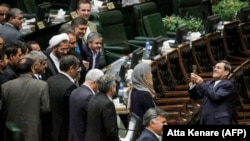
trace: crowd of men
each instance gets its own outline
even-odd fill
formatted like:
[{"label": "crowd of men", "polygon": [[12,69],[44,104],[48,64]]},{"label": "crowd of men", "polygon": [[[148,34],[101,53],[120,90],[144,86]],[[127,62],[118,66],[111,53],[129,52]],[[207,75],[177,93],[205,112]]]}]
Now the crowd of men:
[{"label": "crowd of men", "polygon": [[[76,113],[70,112],[76,115],[80,120],[82,116],[85,121],[88,117],[81,115],[83,106],[87,110],[85,105],[71,105],[74,107],[69,107],[70,96],[72,91],[85,86],[88,91],[82,91],[83,94],[91,92],[87,102],[97,92],[98,84],[103,84],[104,90],[103,95],[108,94],[110,98],[115,93],[114,80],[111,76],[106,76],[105,79],[98,81],[100,77],[104,75],[102,71],[98,69],[100,57],[100,52],[102,45],[102,35],[96,31],[96,26],[88,20],[91,8],[91,3],[86,0],[79,0],[77,10],[78,16],[70,22],[63,24],[59,30],[48,42],[48,47],[40,47],[39,43],[35,41],[24,41],[22,37],[21,30],[24,17],[23,11],[18,8],[13,8],[6,4],[0,4],[0,80],[1,84],[0,107],[1,115],[0,140],[9,140],[4,122],[13,122],[20,128],[26,141],[68,141],[69,125],[74,123],[69,122],[70,118],[70,114],[69,109],[77,110]],[[80,124],[79,126],[81,130],[75,130],[76,126],[69,126],[75,132],[70,132],[70,136],[69,140],[83,140],[85,132],[81,131],[88,127]],[[118,138],[118,129],[116,121],[114,121],[116,130],[114,134]],[[78,98],[71,104],[81,103],[82,99]],[[105,85],[108,77],[112,83]],[[106,135],[107,140],[109,140],[109,135]],[[114,114],[116,116],[114,108],[112,109]],[[82,124],[87,124],[84,120]]]},{"label": "crowd of men", "polygon": [[[91,9],[91,3],[87,0],[79,0],[76,11],[78,16],[71,21],[62,25],[58,32],[48,42],[48,47],[40,47],[39,43],[35,41],[23,41],[21,31],[24,15],[23,11],[18,8],[13,8],[6,4],[0,4],[0,105],[0,140],[9,141],[5,122],[13,122],[20,128],[26,141],[119,141],[118,127],[117,122],[117,115],[112,99],[116,92],[116,81],[114,77],[105,74],[98,69],[99,65],[103,39],[102,35],[97,32],[96,25],[89,21]],[[153,108],[145,109],[146,112],[140,115],[143,119],[143,124],[145,128],[138,139],[140,141],[149,139],[157,141],[162,134],[162,126],[167,124],[166,112],[159,109],[154,104]],[[192,73],[191,79],[194,84],[189,90],[191,96],[198,95],[211,100],[209,103],[215,107],[218,103],[214,104],[211,97],[216,95],[217,91],[212,91],[199,93],[199,89],[206,89],[208,84],[199,76]],[[230,65],[226,61],[217,63],[212,76],[216,79],[216,89],[220,90],[224,86],[221,80],[225,78],[229,73],[231,69]],[[205,119],[206,116],[202,115],[202,119],[203,124],[231,124],[231,118],[232,112],[231,111],[220,116],[229,117],[227,121],[210,118]],[[230,103],[229,99],[226,104],[221,103],[220,109],[214,108],[216,111],[225,112]],[[225,86],[230,84],[232,91],[224,97],[229,98],[235,93],[233,85],[229,81],[225,81]],[[204,115],[211,115],[210,111]],[[149,77],[152,77],[151,71]]]}]

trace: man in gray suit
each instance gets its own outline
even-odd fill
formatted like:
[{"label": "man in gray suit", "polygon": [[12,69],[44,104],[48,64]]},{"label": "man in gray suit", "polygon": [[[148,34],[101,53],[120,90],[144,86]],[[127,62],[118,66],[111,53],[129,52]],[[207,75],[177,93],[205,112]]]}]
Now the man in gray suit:
[{"label": "man in gray suit", "polygon": [[49,97],[48,90],[48,86],[46,82],[32,78],[33,72],[32,68],[35,61],[30,58],[22,58],[18,63],[18,70],[21,74],[17,79],[11,80],[7,82],[2,85],[1,95],[3,104],[2,106],[3,112],[4,122],[10,121],[16,124],[21,130],[24,135],[25,141],[41,141],[41,128],[40,113],[50,112]]},{"label": "man in gray suit", "polygon": [[16,8],[11,8],[9,12],[7,13],[6,18],[6,23],[2,26],[0,26],[0,36],[4,39],[5,43],[14,42],[15,44],[18,40],[22,40],[22,35],[19,30],[20,30],[23,22],[23,13],[20,9]]},{"label": "man in gray suit", "polygon": [[88,104],[91,97],[96,93],[98,89],[97,80],[104,74],[101,70],[97,69],[92,69],[86,74],[85,81],[80,87],[74,90],[70,96],[70,118],[69,137],[69,141],[84,141],[85,133],[86,133],[87,113]]}]

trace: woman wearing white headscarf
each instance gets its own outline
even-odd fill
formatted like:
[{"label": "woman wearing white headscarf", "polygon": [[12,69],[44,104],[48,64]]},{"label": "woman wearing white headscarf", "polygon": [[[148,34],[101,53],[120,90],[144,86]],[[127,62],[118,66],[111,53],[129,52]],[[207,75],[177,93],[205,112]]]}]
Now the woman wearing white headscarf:
[{"label": "woman wearing white headscarf", "polygon": [[152,78],[151,67],[149,64],[145,63],[141,63],[137,65],[136,66],[133,71],[132,76],[132,82],[133,86],[130,97],[130,111],[142,118],[145,112],[150,108],[155,107],[155,102],[154,104],[153,98],[155,94],[155,91],[154,91]]}]

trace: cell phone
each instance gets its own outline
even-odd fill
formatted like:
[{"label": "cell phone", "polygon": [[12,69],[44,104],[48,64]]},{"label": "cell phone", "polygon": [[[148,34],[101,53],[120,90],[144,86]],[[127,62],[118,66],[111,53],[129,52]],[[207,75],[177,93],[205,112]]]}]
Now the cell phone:
[{"label": "cell phone", "polygon": [[192,65],[192,71],[193,73],[197,73],[197,65]]}]

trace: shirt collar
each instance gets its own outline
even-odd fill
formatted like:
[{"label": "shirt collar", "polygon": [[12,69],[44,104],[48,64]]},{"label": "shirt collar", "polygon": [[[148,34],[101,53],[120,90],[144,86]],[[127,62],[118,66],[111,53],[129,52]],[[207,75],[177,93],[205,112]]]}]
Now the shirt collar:
[{"label": "shirt collar", "polygon": [[82,84],[84,85],[90,89],[93,94],[94,96],[95,94],[95,93],[93,89],[87,85],[86,84]]},{"label": "shirt collar", "polygon": [[218,84],[221,80],[216,80],[214,84],[214,87]]},{"label": "shirt collar", "polygon": [[160,136],[150,129],[146,127],[146,129],[147,129],[151,132],[156,136],[159,141],[160,137]]},{"label": "shirt collar", "polygon": [[10,26],[14,28],[14,25],[8,22],[5,23],[5,24]]},{"label": "shirt collar", "polygon": [[111,101],[113,101],[112,98],[113,97],[107,96]]},{"label": "shirt collar", "polygon": [[37,79],[41,79],[41,75],[39,74],[34,74],[34,75]]},{"label": "shirt collar", "polygon": [[75,83],[75,80],[70,76],[66,73],[62,71],[60,73],[64,75],[68,78],[69,78],[69,80],[73,83]]}]

